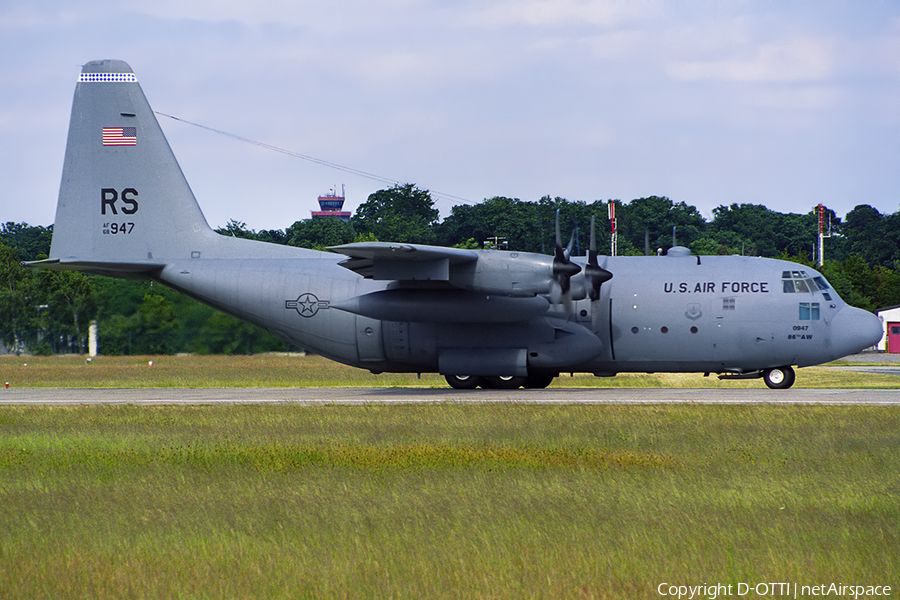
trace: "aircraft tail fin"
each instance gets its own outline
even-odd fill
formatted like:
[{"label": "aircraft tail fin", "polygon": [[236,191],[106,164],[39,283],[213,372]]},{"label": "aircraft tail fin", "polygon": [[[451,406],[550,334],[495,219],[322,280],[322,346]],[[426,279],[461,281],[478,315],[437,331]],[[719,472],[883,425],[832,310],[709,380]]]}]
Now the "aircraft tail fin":
[{"label": "aircraft tail fin", "polygon": [[92,270],[89,265],[95,265],[107,274],[115,273],[117,264],[122,265],[122,275],[151,270],[168,260],[195,257],[217,237],[207,223],[131,68],[123,61],[105,60],[89,62],[83,67],[75,91],[49,261],[33,266],[61,270]]}]

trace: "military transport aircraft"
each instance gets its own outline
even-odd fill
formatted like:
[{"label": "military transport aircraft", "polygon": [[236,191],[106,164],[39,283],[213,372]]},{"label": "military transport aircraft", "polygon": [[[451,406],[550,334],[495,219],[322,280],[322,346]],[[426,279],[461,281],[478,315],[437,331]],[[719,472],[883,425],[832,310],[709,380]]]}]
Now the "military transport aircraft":
[{"label": "military transport aircraft", "polygon": [[738,256],[691,256],[686,248],[674,247],[663,257],[610,257],[597,255],[593,240],[587,257],[575,258],[558,241],[554,256],[522,252],[469,250],[390,242],[358,243],[332,247],[328,253],[219,235],[209,227],[130,66],[123,61],[105,60],[84,64],[75,92],[50,256],[27,266],[152,280],[263,328],[278,338],[336,361],[375,372],[439,372],[452,387],[543,388],[562,372],[588,372],[602,377],[624,372],[701,372],[727,378],[762,378],[770,388],[789,388],[795,380],[793,368],[828,362],[874,345],[883,333],[878,317],[847,305],[817,271],[792,262]]}]

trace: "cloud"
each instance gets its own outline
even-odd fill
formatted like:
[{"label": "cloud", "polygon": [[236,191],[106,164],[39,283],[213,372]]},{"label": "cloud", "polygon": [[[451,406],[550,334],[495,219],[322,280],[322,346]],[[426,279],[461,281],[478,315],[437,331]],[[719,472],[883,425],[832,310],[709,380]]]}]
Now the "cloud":
[{"label": "cloud", "polygon": [[671,61],[667,64],[667,73],[674,80],[691,82],[716,81],[748,83],[795,82],[821,81],[830,77],[834,69],[834,43],[827,40],[808,37],[798,37],[774,43],[766,43],[752,49],[750,56],[718,60]]},{"label": "cloud", "polygon": [[473,11],[467,20],[471,25],[491,29],[496,29],[522,25],[532,27],[559,27],[575,25],[580,26],[611,26],[636,16],[648,16],[653,3],[600,0],[503,0],[498,2],[488,3],[485,7]]},{"label": "cloud", "polygon": [[[692,203],[703,211],[732,200],[770,202],[777,210],[806,209],[812,191],[831,208],[888,197],[879,210],[896,211],[896,149],[900,71],[900,18],[894,4],[795,3],[632,0],[308,0],[216,1],[62,0],[9,0],[0,10],[0,60],[15,79],[0,102],[1,174],[10,196],[35,199],[7,206],[6,218],[44,224],[52,219],[73,86],[81,63],[96,58],[120,58],[131,63],[154,108],[183,118],[325,160],[475,200],[498,194],[533,200],[545,194],[586,200],[659,194]],[[238,217],[254,228],[283,227],[315,208],[315,196],[336,184],[346,183],[350,209],[381,185],[272,153],[174,122],[162,125],[211,223]],[[38,136],[21,124],[41,128]]]}]

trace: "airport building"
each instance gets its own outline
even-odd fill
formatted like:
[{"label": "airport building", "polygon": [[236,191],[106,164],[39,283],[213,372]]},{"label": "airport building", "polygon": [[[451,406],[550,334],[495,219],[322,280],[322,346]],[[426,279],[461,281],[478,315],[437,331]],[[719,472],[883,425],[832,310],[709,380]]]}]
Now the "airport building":
[{"label": "airport building", "polygon": [[345,199],[343,185],[341,195],[337,194],[336,190],[330,190],[328,194],[317,197],[320,208],[320,211],[311,211],[312,217],[325,217],[336,218],[344,222],[350,222],[351,212],[342,210]]},{"label": "airport building", "polygon": [[884,329],[884,336],[877,346],[877,350],[893,353],[900,354],[900,305],[878,309],[875,314],[881,319]]}]

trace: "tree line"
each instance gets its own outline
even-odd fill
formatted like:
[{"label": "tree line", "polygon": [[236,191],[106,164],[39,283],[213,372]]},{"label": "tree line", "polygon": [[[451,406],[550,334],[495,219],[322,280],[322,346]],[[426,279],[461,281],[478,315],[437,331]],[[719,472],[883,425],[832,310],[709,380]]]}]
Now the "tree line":
[{"label": "tree line", "polygon": [[[780,258],[813,266],[819,216],[814,206],[807,214],[781,213],[757,204],[719,205],[709,222],[691,205],[655,195],[626,202],[608,200],[589,203],[546,196],[534,202],[498,196],[476,204],[455,206],[442,221],[429,192],[409,183],[374,192],[347,223],[323,217],[297,221],[285,229],[255,231],[235,219],[216,231],[223,234],[281,244],[317,249],[358,241],[389,241],[552,254],[555,244],[555,223],[558,210],[565,245],[572,235],[573,254],[582,255],[589,249],[591,216],[595,217],[598,252],[609,254],[611,239],[608,205],[615,202],[618,255],[664,254],[673,245],[686,246],[697,255],[734,254]],[[288,350],[284,344],[260,330],[152,282],[110,279],[73,272],[52,272],[21,268],[19,262],[47,257],[53,228],[8,222],[0,227],[0,339],[9,351],[27,351],[40,354],[86,352],[89,322],[97,320],[101,354],[244,353]],[[869,205],[858,205],[842,219],[827,209],[824,275],[847,303],[869,310],[900,304],[900,213],[883,214]]]}]

